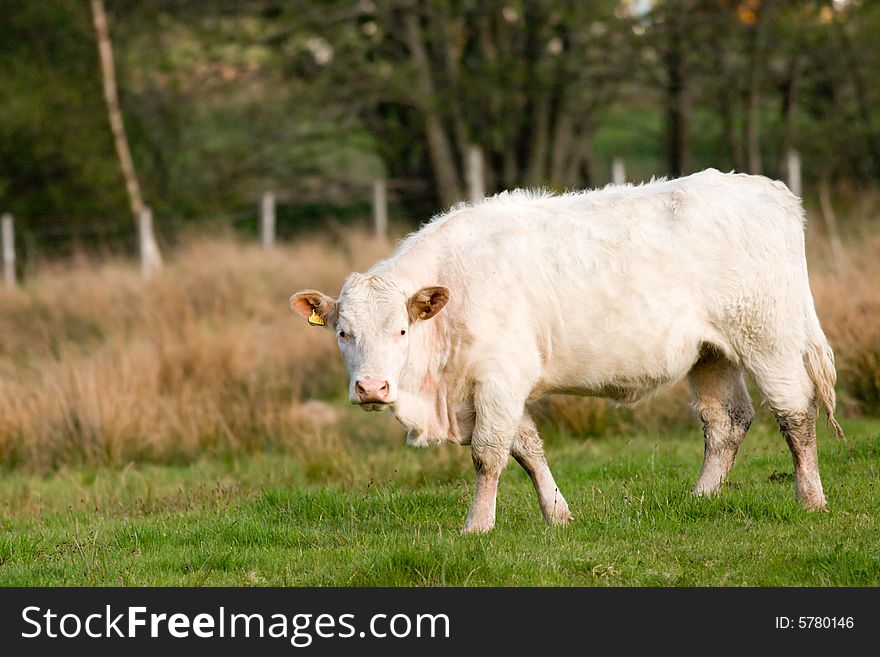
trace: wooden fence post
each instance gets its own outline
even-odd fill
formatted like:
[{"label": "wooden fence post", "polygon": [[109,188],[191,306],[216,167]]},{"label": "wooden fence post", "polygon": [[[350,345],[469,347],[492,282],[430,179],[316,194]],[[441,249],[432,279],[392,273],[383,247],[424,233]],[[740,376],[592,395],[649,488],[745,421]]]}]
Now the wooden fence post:
[{"label": "wooden fence post", "polygon": [[476,145],[468,146],[466,164],[466,173],[468,188],[469,202],[473,204],[481,202],[485,197],[485,181],[484,162],[482,149]]},{"label": "wooden fence post", "polygon": [[612,161],[612,182],[615,184],[624,184],[626,180],[625,164],[622,158],[616,157]]},{"label": "wooden fence post", "polygon": [[162,258],[155,237],[153,230],[153,217],[151,209],[145,205],[138,216],[139,239],[142,270],[142,275],[145,280],[151,279],[162,267]]},{"label": "wooden fence post", "polygon": [[2,243],[2,254],[4,269],[4,279],[5,285],[9,288],[16,287],[15,264],[14,229],[12,215],[5,212],[2,216]]},{"label": "wooden fence post", "polygon": [[802,193],[801,159],[798,151],[794,149],[789,149],[786,155],[787,173],[787,183],[792,193],[796,196],[801,197]]},{"label": "wooden fence post", "polygon": [[261,239],[263,248],[270,249],[274,246],[276,229],[276,225],[275,194],[270,191],[263,194],[261,202]]},{"label": "wooden fence post", "polygon": [[381,241],[387,240],[388,236],[388,218],[387,195],[387,184],[385,179],[376,179],[373,184],[373,217],[375,233],[376,238]]},{"label": "wooden fence post", "polygon": [[835,272],[840,273],[845,264],[845,253],[838,228],[836,215],[832,204],[829,183],[827,177],[822,177],[818,186],[818,192],[820,207],[829,239],[831,248]]}]

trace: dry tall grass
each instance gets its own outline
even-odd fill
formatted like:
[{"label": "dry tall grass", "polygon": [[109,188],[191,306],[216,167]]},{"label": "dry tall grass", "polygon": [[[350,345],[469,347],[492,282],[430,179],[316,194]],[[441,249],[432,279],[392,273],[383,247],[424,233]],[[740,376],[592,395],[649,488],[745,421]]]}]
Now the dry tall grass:
[{"label": "dry tall grass", "polygon": [[[290,293],[304,286],[336,291],[348,271],[363,270],[383,255],[383,248],[364,235],[305,239],[269,252],[226,236],[192,238],[176,250],[163,274],[147,285],[141,281],[135,263],[118,260],[47,264],[31,275],[24,290],[0,291],[0,465],[49,471],[70,464],[123,464],[132,461],[185,461],[206,453],[240,452],[269,447],[295,450],[319,469],[352,436],[371,442],[392,431],[395,443],[401,437],[387,420],[353,421],[343,404],[319,405],[306,400],[342,398],[345,387],[344,371],[332,340],[323,332],[298,325],[286,305]],[[814,252],[811,272],[820,316],[839,356],[842,397],[848,411],[880,412],[880,263],[880,236],[874,233],[850,250],[846,269],[836,274],[824,263],[821,249]],[[650,423],[654,428],[685,419],[692,424],[685,391],[680,389],[632,411],[611,411],[603,401],[560,398],[544,403],[537,409],[542,418],[568,432],[597,435]]]},{"label": "dry tall grass", "polygon": [[116,261],[48,267],[32,276],[24,290],[1,293],[0,311],[0,464],[24,464],[41,469],[79,462],[118,463],[143,459],[185,459],[207,450],[239,450],[288,441],[311,422],[295,407],[298,400],[336,395],[344,373],[332,341],[320,331],[296,329],[286,300],[293,291],[306,285],[335,290],[351,268],[365,268],[379,257],[382,250],[366,237],[356,236],[331,244],[330,238],[306,240],[270,252],[229,238],[193,240],[178,250],[161,276],[145,285],[133,263]]},{"label": "dry tall grass", "polygon": [[845,413],[880,415],[880,233],[867,231],[863,228],[854,238],[846,252],[846,259],[836,267],[830,265],[827,256],[811,275],[812,286],[818,313],[824,329],[836,353],[840,402]]}]

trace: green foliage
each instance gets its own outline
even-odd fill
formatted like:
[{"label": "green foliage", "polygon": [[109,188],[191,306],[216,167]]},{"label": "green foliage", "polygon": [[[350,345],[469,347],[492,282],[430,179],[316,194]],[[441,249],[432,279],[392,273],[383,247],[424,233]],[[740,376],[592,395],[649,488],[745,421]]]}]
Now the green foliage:
[{"label": "green foliage", "polygon": [[[369,200],[370,180],[384,174],[413,183],[396,191],[415,224],[445,204],[441,170],[463,194],[465,149],[475,143],[485,152],[489,191],[525,184],[575,187],[605,183],[612,157],[624,157],[631,179],[668,174],[672,108],[684,101],[689,167],[746,168],[750,121],[756,125],[756,144],[764,173],[780,177],[787,147],[802,151],[805,176],[874,180],[880,175],[880,94],[878,87],[880,4],[861,0],[832,5],[818,0],[708,2],[701,0],[658,0],[652,3],[494,0],[396,3],[308,0],[298,3],[153,0],[135,3],[107,0],[123,112],[144,194],[167,237],[185,222],[252,209],[266,187],[278,190],[280,204],[358,204]],[[5,32],[0,49],[0,210],[15,212],[25,242],[62,236],[133,230],[106,117],[88,3],[80,0],[1,1]],[[676,99],[671,77],[676,54],[681,54],[684,95]],[[419,46],[425,51],[424,65],[414,54]]]},{"label": "green foliage", "polygon": [[0,207],[15,214],[26,222],[53,225],[90,219],[96,214],[107,217],[126,212],[126,200],[109,130],[101,87],[88,3],[77,0],[55,0],[51,2],[25,3],[4,0],[0,9],[4,23],[4,36],[0,45]]}]

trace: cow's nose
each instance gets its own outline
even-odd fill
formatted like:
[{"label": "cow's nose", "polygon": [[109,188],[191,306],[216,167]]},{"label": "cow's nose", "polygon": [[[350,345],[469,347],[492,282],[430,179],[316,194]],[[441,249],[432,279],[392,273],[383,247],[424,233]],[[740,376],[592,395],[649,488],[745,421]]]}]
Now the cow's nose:
[{"label": "cow's nose", "polygon": [[358,403],[387,403],[389,398],[390,388],[387,380],[376,378],[365,378],[357,381],[355,385],[355,392],[357,397]]}]

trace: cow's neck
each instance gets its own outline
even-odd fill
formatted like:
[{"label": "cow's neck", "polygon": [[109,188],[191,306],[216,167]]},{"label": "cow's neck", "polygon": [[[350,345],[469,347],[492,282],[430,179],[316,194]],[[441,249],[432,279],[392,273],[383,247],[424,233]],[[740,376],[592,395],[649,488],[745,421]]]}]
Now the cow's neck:
[{"label": "cow's neck", "polygon": [[456,441],[454,414],[450,412],[447,385],[444,374],[450,355],[450,343],[447,324],[442,312],[438,316],[423,322],[413,330],[410,346],[411,357],[400,381],[395,416],[408,429],[407,443],[414,446],[424,446],[450,440]]}]

